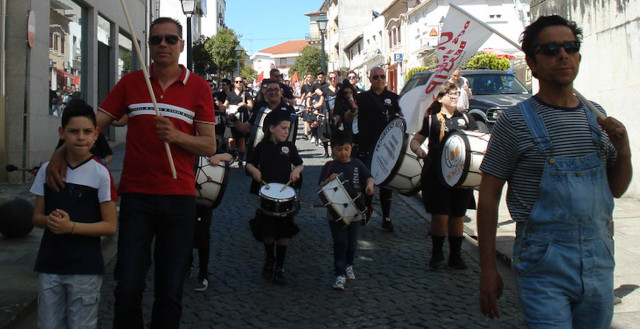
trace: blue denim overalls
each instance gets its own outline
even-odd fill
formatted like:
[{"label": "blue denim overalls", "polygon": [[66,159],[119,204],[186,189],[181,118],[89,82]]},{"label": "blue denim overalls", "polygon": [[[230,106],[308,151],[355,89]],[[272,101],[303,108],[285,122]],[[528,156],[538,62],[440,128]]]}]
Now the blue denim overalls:
[{"label": "blue denim overalls", "polygon": [[526,324],[530,328],[609,328],[613,313],[613,272],[614,266],[612,232],[613,199],[608,185],[604,155],[597,154],[604,151],[600,130],[591,111],[586,111],[591,128],[591,136],[599,151],[579,158],[561,158],[553,156],[553,145],[540,119],[527,100],[519,104],[535,143],[546,159],[538,199],[532,210],[528,222],[518,222],[514,247],[514,263],[518,293]]}]

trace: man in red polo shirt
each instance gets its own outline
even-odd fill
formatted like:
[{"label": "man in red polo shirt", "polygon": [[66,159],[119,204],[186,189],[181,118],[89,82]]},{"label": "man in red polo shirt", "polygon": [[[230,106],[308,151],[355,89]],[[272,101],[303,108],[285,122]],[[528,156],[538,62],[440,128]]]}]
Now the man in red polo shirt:
[{"label": "man in red polo shirt", "polygon": [[[155,280],[154,288],[155,298],[151,319],[151,328],[178,328],[182,309],[181,304],[183,285],[193,244],[194,222],[196,205],[195,198],[194,155],[214,155],[216,147],[214,128],[215,121],[213,100],[207,82],[178,63],[178,58],[184,47],[181,25],[174,19],[163,17],[155,20],[150,26],[149,48],[153,63],[149,68],[151,82],[162,117],[156,116],[142,71],[134,71],[124,76],[116,85],[99,108],[97,115],[98,125],[102,131],[114,120],[128,115],[128,128],[126,140],[126,150],[119,188],[121,196],[118,245],[118,255],[115,272],[117,283],[115,291],[114,328],[143,328],[142,297],[145,287],[145,277],[151,263],[151,242],[155,238],[154,250]],[[169,143],[178,178],[173,179],[164,144]],[[60,184],[52,180],[49,185]],[[60,167],[51,171],[62,171]]]}]

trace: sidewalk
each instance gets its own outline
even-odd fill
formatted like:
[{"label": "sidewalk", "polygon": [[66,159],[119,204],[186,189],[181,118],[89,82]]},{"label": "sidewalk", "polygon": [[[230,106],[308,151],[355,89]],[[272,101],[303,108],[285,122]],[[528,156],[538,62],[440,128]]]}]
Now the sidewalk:
[{"label": "sidewalk", "polygon": [[[5,328],[31,311],[36,309],[37,288],[37,273],[33,269],[40,244],[43,229],[35,227],[26,237],[9,239],[0,234],[0,328]],[[20,197],[33,202],[35,198],[28,191],[33,181],[33,177],[29,173],[25,183],[19,184],[0,184],[0,203]],[[114,156],[110,169],[116,183],[119,181],[124,151],[124,143],[113,147]],[[104,238],[102,246],[108,246],[112,238]],[[109,255],[105,254],[105,258],[109,260]],[[109,252],[112,257],[113,252]]]}]

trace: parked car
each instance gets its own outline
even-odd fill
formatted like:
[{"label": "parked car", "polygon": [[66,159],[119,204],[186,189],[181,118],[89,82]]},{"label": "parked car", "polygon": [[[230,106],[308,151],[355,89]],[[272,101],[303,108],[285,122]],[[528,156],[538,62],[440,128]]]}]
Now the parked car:
[{"label": "parked car", "polygon": [[[473,117],[478,124],[480,131],[485,132],[489,132],[502,112],[508,108],[514,106],[518,103],[531,97],[531,91],[526,88],[523,83],[519,81],[515,75],[507,71],[491,70],[461,70],[461,76],[469,80],[469,86],[472,91],[472,96],[469,101],[470,105],[469,110],[467,114]],[[431,75],[433,71],[422,71],[414,74],[407,82],[399,94],[401,96],[410,90],[418,86],[424,86]]]}]

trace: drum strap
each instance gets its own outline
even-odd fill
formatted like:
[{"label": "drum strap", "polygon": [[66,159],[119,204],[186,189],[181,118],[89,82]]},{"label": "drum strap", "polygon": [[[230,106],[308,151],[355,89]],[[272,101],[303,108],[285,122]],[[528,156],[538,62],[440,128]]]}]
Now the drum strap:
[{"label": "drum strap", "polygon": [[333,167],[335,160],[331,160],[333,161],[328,162],[329,166],[327,172],[327,176],[323,178],[325,179],[331,175],[331,171]]},{"label": "drum strap", "polygon": [[437,119],[440,124],[439,138],[439,142],[441,142],[444,137],[446,130],[446,119],[445,119],[443,114],[441,113],[437,113],[436,116]]}]

